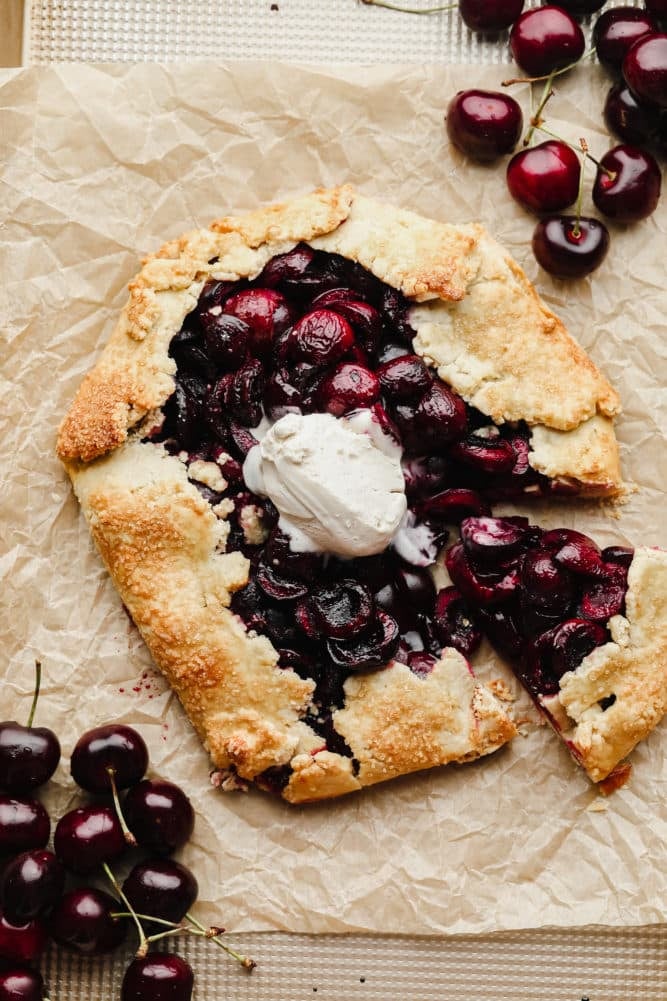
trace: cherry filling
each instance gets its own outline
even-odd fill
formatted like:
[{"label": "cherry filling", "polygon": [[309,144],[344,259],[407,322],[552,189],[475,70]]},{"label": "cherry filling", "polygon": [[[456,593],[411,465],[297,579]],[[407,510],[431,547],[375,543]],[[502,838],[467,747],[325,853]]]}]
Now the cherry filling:
[{"label": "cherry filling", "polygon": [[[504,653],[521,655],[521,676],[533,694],[556,690],[559,675],[607,637],[605,621],[623,607],[628,558],[625,550],[600,550],[578,533],[543,533],[523,519],[491,519],[489,501],[532,493],[558,493],[561,487],[529,467],[530,433],[522,424],[498,426],[469,406],[413,352],[408,300],[357,264],[302,244],[270,260],[256,280],[232,282],[209,280],[169,346],[177,367],[175,391],[165,405],[163,425],[149,437],[186,462],[190,479],[229,525],[227,550],[241,550],[250,561],[249,583],[233,596],[231,608],[249,628],[267,636],[278,650],[280,667],[315,681],[314,699],[306,720],[331,750],[351,756],[350,749],[333,727],[332,712],[344,704],[343,682],[353,672],[379,669],[395,658],[420,676],[429,673],[443,647],[452,646],[468,657],[479,644],[483,629]],[[269,499],[253,494],[244,483],[242,465],[265,418],[273,422],[289,413],[328,412],[338,417],[367,408],[382,431],[401,446],[408,510],[393,544],[381,555],[346,560],[314,552],[295,552],[278,525],[278,511]],[[428,569],[447,540],[448,527],[461,525],[462,539],[446,555],[453,586],[437,592]],[[265,784],[278,789],[290,779],[288,767],[267,772]]]}]

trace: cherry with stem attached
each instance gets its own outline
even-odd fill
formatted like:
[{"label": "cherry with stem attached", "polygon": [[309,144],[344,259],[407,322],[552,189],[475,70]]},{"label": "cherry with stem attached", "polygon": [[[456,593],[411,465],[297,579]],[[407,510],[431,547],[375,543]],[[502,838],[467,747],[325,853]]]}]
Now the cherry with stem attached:
[{"label": "cherry with stem attached", "polygon": [[32,704],[26,727],[14,721],[7,721],[0,723],[0,788],[9,793],[23,794],[42,785],[51,778],[60,760],[61,750],[59,742],[52,730],[44,727],[33,727],[34,719],[41,686],[41,663],[35,660],[35,684]]}]

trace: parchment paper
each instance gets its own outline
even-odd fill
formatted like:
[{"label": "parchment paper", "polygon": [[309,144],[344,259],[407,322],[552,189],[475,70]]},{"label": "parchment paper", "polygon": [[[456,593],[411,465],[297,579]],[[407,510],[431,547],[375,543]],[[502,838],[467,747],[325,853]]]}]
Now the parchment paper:
[{"label": "parchment paper", "polygon": [[[603,542],[664,543],[663,512],[665,396],[665,206],[636,228],[612,227],[612,249],[603,267],[589,280],[562,284],[539,272],[529,249],[534,220],[513,204],[506,191],[503,165],[476,167],[450,148],[443,127],[444,108],[456,89],[473,84],[494,89],[512,68],[301,69],[277,64],[240,63],[170,68],[77,66],[4,73],[0,79],[3,148],[1,246],[4,346],[0,372],[3,652],[0,680],[0,717],[26,719],[34,658],[41,658],[46,676],[37,719],[58,729],[65,757],[44,797],[56,816],[78,800],[66,766],[76,736],[94,724],[116,719],[137,725],[150,746],[153,771],[185,786],[198,812],[194,841],[182,855],[200,879],[202,913],[236,931],[284,929],[307,932],[466,933],[548,925],[661,923],[667,887],[666,725],[634,752],[631,783],[608,800],[602,801],[548,728],[530,724],[508,749],[480,763],[411,776],[336,802],[295,809],[258,793],[223,795],[208,784],[209,763],[178,704],[156,672],[104,571],[53,451],[57,426],[76,388],[112,329],[140,256],[194,225],[323,184],[351,181],[365,192],[446,221],[480,220],[507,246],[622,394],[625,413],[618,425],[626,477],[640,486],[616,518],[593,504],[531,510],[543,524],[577,526]],[[607,80],[588,66],[558,83],[549,111],[550,128],[574,139],[583,134],[599,154],[611,143],[599,123]],[[487,649],[475,661],[481,676],[498,675]],[[528,111],[528,89],[517,93]]]}]

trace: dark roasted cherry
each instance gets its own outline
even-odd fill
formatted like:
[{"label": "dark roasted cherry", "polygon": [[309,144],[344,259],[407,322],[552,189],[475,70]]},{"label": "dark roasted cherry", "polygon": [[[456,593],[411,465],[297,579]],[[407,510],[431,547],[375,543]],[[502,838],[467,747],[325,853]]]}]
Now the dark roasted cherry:
[{"label": "dark roasted cherry", "polygon": [[109,724],[89,730],[80,737],[75,746],[71,758],[71,774],[76,783],[88,792],[97,793],[109,792],[111,788],[109,770],[113,771],[116,789],[124,789],[140,781],[148,766],[148,750],[142,736],[134,728],[120,724]]},{"label": "dark roasted cherry", "polygon": [[663,109],[667,109],[667,33],[657,33],[645,36],[634,43],[625,55],[622,68],[623,76],[628,86],[638,100]]},{"label": "dark roasted cherry", "polygon": [[15,966],[11,966],[4,971],[0,970],[0,1001],[43,1001],[44,995],[44,983],[42,977],[37,971]]},{"label": "dark roasted cherry", "polygon": [[638,221],[652,214],[658,203],[661,187],[661,171],[656,161],[650,153],[629,145],[619,145],[608,151],[600,161],[592,193],[594,203],[600,212],[617,222],[626,223]]},{"label": "dark roasted cherry", "polygon": [[438,593],[433,618],[433,623],[436,635],[444,648],[453,647],[466,657],[470,657],[473,652],[478,648],[481,642],[482,634],[475,624],[468,609],[464,598],[454,586],[441,589]]},{"label": "dark roasted cherry", "polygon": [[137,863],[123,882],[123,892],[136,912],[178,924],[196,901],[198,893],[198,885],[194,876],[186,867],[171,859],[156,859]]},{"label": "dark roasted cherry", "polygon": [[204,330],[204,338],[207,352],[212,361],[228,370],[236,370],[244,361],[247,353],[249,338],[249,325],[237,316],[222,312],[218,309],[215,313],[210,311],[202,314],[202,326]]},{"label": "dark roasted cherry", "polygon": [[274,422],[289,413],[301,413],[303,409],[303,392],[293,384],[289,370],[285,368],[279,368],[270,375],[265,384],[263,399],[264,407],[267,417]]},{"label": "dark roasted cherry", "polygon": [[319,553],[292,550],[288,536],[277,527],[272,530],[265,548],[265,558],[268,564],[286,577],[309,582],[314,582],[322,572],[324,564],[324,557]]},{"label": "dark roasted cherry", "polygon": [[382,332],[382,320],[380,314],[372,305],[359,299],[358,295],[354,290],[346,288],[328,290],[318,296],[313,302],[313,307],[324,308],[331,310],[343,317],[351,326],[363,350],[368,354],[374,354],[377,350]]},{"label": "dark roasted cherry", "polygon": [[397,533],[392,542],[392,547],[395,551],[405,562],[417,567],[425,567],[434,563],[448,536],[448,532],[436,518],[431,519],[426,515],[408,508]]},{"label": "dark roasted cherry", "polygon": [[401,603],[406,604],[412,613],[419,612],[426,614],[431,614],[435,602],[436,592],[431,574],[426,569],[415,566],[407,566],[403,565],[397,569],[396,580]]},{"label": "dark roasted cherry", "polygon": [[667,154],[667,111],[651,107],[638,101],[624,83],[620,83],[610,88],[604,106],[604,119],[608,128],[626,142],[642,146],[650,146],[661,154]]},{"label": "dark roasted cherry", "polygon": [[516,462],[516,455],[511,443],[496,435],[492,437],[473,432],[453,445],[448,452],[450,457],[480,472],[494,476],[499,476],[512,471]]},{"label": "dark roasted cherry", "polygon": [[446,460],[443,456],[433,455],[428,455],[419,457],[407,458],[403,463],[403,471],[407,496],[427,496],[436,493],[445,486],[448,465]]},{"label": "dark roasted cherry", "polygon": [[43,849],[34,849],[18,856],[9,863],[0,879],[0,904],[6,917],[12,924],[19,925],[27,922],[47,912],[58,900],[64,888],[65,874],[63,867],[53,852]]},{"label": "dark roasted cherry", "polygon": [[440,382],[433,382],[417,404],[400,404],[395,407],[393,415],[400,432],[405,447],[411,452],[423,452],[425,447],[438,451],[462,436],[466,427],[466,411],[464,401]]},{"label": "dark roasted cherry", "polygon": [[315,251],[304,243],[298,245],[290,251],[284,254],[274,256],[267,264],[261,274],[259,280],[259,285],[274,288],[285,282],[297,282],[304,276],[315,256]]},{"label": "dark roasted cherry", "polygon": [[110,862],[120,856],[125,850],[126,842],[121,825],[112,807],[99,804],[91,804],[71,810],[64,815],[57,824],[54,836],[54,851],[65,867],[74,873],[87,874],[92,872],[105,862]]},{"label": "dark roasted cherry", "polygon": [[603,567],[600,549],[592,539],[584,534],[570,529],[555,529],[544,533],[541,538],[541,545],[550,551],[555,561],[561,566],[578,574],[597,576],[603,571]]},{"label": "dark roasted cherry", "polygon": [[605,628],[595,623],[582,619],[573,618],[565,621],[542,635],[538,642],[538,648],[545,663],[545,667],[554,678],[559,679],[566,672],[576,669],[584,658],[595,648],[607,642],[608,636]]},{"label": "dark roasted cherry", "polygon": [[144,780],[128,792],[124,802],[124,813],[127,824],[141,846],[162,855],[168,855],[175,851],[187,841],[191,835],[194,827],[194,811],[188,798],[182,790],[173,783],[157,780]]},{"label": "dark roasted cherry", "polygon": [[450,102],[446,114],[447,133],[451,142],[466,155],[483,162],[491,161],[512,151],[519,140],[523,127],[523,118],[521,109],[517,102],[508,95],[495,92],[472,89],[458,92]]},{"label": "dark roasted cherry", "polygon": [[290,355],[294,362],[307,361],[318,367],[324,367],[332,365],[341,360],[354,344],[354,334],[349,323],[337,313],[326,309],[316,309],[306,314],[297,321],[291,331],[288,342]]},{"label": "dark roasted cherry", "polygon": [[168,953],[149,952],[145,957],[134,959],[126,969],[121,988],[121,1001],[190,1001],[194,983],[194,974],[188,963],[177,955]]},{"label": "dark roasted cherry", "polygon": [[459,12],[464,22],[470,29],[479,32],[494,33],[508,29],[521,13],[525,0],[459,0]]},{"label": "dark roasted cherry", "polygon": [[566,612],[572,600],[574,591],[570,573],[555,561],[549,551],[543,548],[538,548],[526,553],[521,568],[522,601],[548,615],[560,615]]},{"label": "dark roasted cherry", "polygon": [[0,908],[0,962],[4,960],[14,964],[32,964],[40,957],[46,947],[48,940],[48,934],[44,923],[39,919],[35,919],[20,925],[16,926],[9,922]]},{"label": "dark roasted cherry", "polygon": [[581,614],[587,619],[604,622],[615,615],[622,614],[624,609],[627,586],[627,570],[621,563],[603,564],[603,571],[601,575],[587,583],[583,592],[580,606]]},{"label": "dark roasted cherry", "polygon": [[581,278],[592,272],[603,262],[609,247],[609,234],[605,224],[593,218],[570,216],[557,216],[541,220],[536,226],[532,240],[532,249],[539,264],[548,272],[558,278]]},{"label": "dark roasted cherry", "polygon": [[249,347],[252,355],[263,358],[270,354],[274,338],[294,323],[295,315],[293,309],[281,293],[271,289],[261,288],[245,289],[233,295],[226,300],[223,306],[224,312],[237,317],[245,322],[249,329]]},{"label": "dark roasted cherry", "polygon": [[371,407],[380,397],[380,386],[377,376],[366,367],[353,363],[342,362],[334,370],[320,385],[318,391],[318,401],[325,411],[339,417],[353,410]]},{"label": "dark roasted cherry", "polygon": [[490,515],[490,508],[477,492],[466,488],[452,488],[446,489],[423,501],[417,507],[418,513],[444,522],[448,524],[458,525],[465,517]]},{"label": "dark roasted cherry", "polygon": [[629,48],[641,37],[658,31],[657,24],[647,11],[637,7],[621,6],[604,11],[597,20],[593,28],[592,39],[600,63],[610,72],[620,73],[624,58]]},{"label": "dark roasted cherry", "polygon": [[585,47],[585,39],[581,28],[570,14],[559,6],[546,5],[523,12],[514,24],[510,33],[510,45],[513,56],[519,66],[530,77],[545,76],[555,70],[561,69],[577,61],[583,54]]},{"label": "dark roasted cherry", "polygon": [[374,615],[374,604],[368,588],[353,580],[342,580],[316,588],[311,595],[310,602],[316,624],[323,635],[336,639],[349,639],[368,627]]},{"label": "dark roasted cherry", "polygon": [[128,926],[128,919],[111,917],[126,908],[104,891],[88,887],[71,890],[63,896],[53,912],[50,923],[54,939],[61,945],[85,954],[103,954],[114,950],[120,946],[126,937]]},{"label": "dark roasted cherry", "polygon": [[433,380],[431,373],[422,359],[416,355],[404,355],[387,362],[380,366],[376,371],[383,394],[393,402],[416,400],[420,399],[429,388]]},{"label": "dark roasted cherry", "polygon": [[493,568],[517,555],[520,551],[526,538],[528,525],[527,519],[516,518],[470,517],[461,522],[461,538],[467,555],[476,566]]},{"label": "dark roasted cherry", "polygon": [[614,545],[603,549],[601,554],[602,560],[606,563],[618,564],[622,566],[627,570],[631,564],[634,556],[634,552],[633,548]]},{"label": "dark roasted cherry", "polygon": [[305,582],[288,578],[275,569],[264,559],[260,559],[257,569],[256,581],[266,596],[277,601],[291,601],[302,597],[308,592],[308,586]]},{"label": "dark roasted cherry", "polygon": [[381,667],[392,659],[398,648],[400,638],[398,624],[392,617],[378,608],[376,614],[377,624],[374,630],[367,630],[360,636],[349,640],[329,639],[326,644],[329,655],[335,666],[348,671],[361,671]]},{"label": "dark roasted cherry", "polygon": [[579,156],[571,147],[561,140],[550,140],[515,154],[508,164],[507,173],[507,182],[510,193],[521,206],[538,213],[560,211],[577,201],[581,169]]},{"label": "dark roasted cherry", "polygon": [[445,565],[454,585],[462,595],[476,605],[487,606],[506,600],[516,595],[520,581],[520,575],[518,569],[512,569],[503,575],[496,574],[491,577],[486,577],[481,574],[476,574],[471,565],[462,543],[458,542],[449,549],[445,557]]},{"label": "dark roasted cherry", "polygon": [[49,816],[43,806],[37,800],[0,795],[0,856],[9,853],[15,854],[26,850],[43,848],[48,841],[50,830]]}]

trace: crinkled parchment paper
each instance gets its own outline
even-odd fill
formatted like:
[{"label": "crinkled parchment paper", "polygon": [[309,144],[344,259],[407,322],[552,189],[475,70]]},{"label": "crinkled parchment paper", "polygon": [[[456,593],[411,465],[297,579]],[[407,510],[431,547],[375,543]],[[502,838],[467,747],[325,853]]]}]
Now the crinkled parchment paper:
[{"label": "crinkled parchment paper", "polygon": [[[79,732],[105,720],[136,723],[149,743],[154,771],[186,786],[198,812],[195,836],[184,857],[198,874],[205,912],[235,931],[277,929],[309,932],[366,931],[413,933],[474,932],[545,925],[632,924],[661,922],[667,893],[667,726],[663,725],[634,753],[631,783],[603,802],[547,727],[530,724],[508,749],[476,764],[408,777],[336,802],[295,809],[259,793],[225,795],[209,786],[209,763],[177,702],[158,675],[102,567],[53,451],[57,426],[82,376],[111,331],[141,256],[190,227],[322,184],[351,181],[364,192],[447,221],[481,220],[507,246],[620,391],[625,412],[618,424],[626,478],[640,487],[616,518],[593,504],[535,510],[544,525],[565,524],[593,532],[600,541],[664,542],[665,378],[667,202],[652,218],[633,228],[614,227],[608,260],[590,280],[562,284],[539,272],[529,249],[534,221],[511,202],[504,184],[504,164],[476,167],[450,148],[443,127],[444,108],[455,90],[471,84],[471,68],[311,69],[244,63],[225,66],[202,64],[174,68],[73,66],[5,73],[0,79],[3,148],[1,190],[2,316],[5,340],[1,360],[2,651],[0,717],[27,717],[34,657],[42,659],[46,679],[37,719],[58,729],[66,755],[45,797],[57,813],[76,801],[66,759]],[[583,134],[598,154],[609,144],[600,124],[606,82],[596,70],[585,66],[558,84],[549,108],[550,127],[574,139]],[[474,69],[474,85],[496,88],[508,68]],[[483,677],[499,673],[487,650],[476,661]],[[517,93],[528,111],[528,89]]]}]

